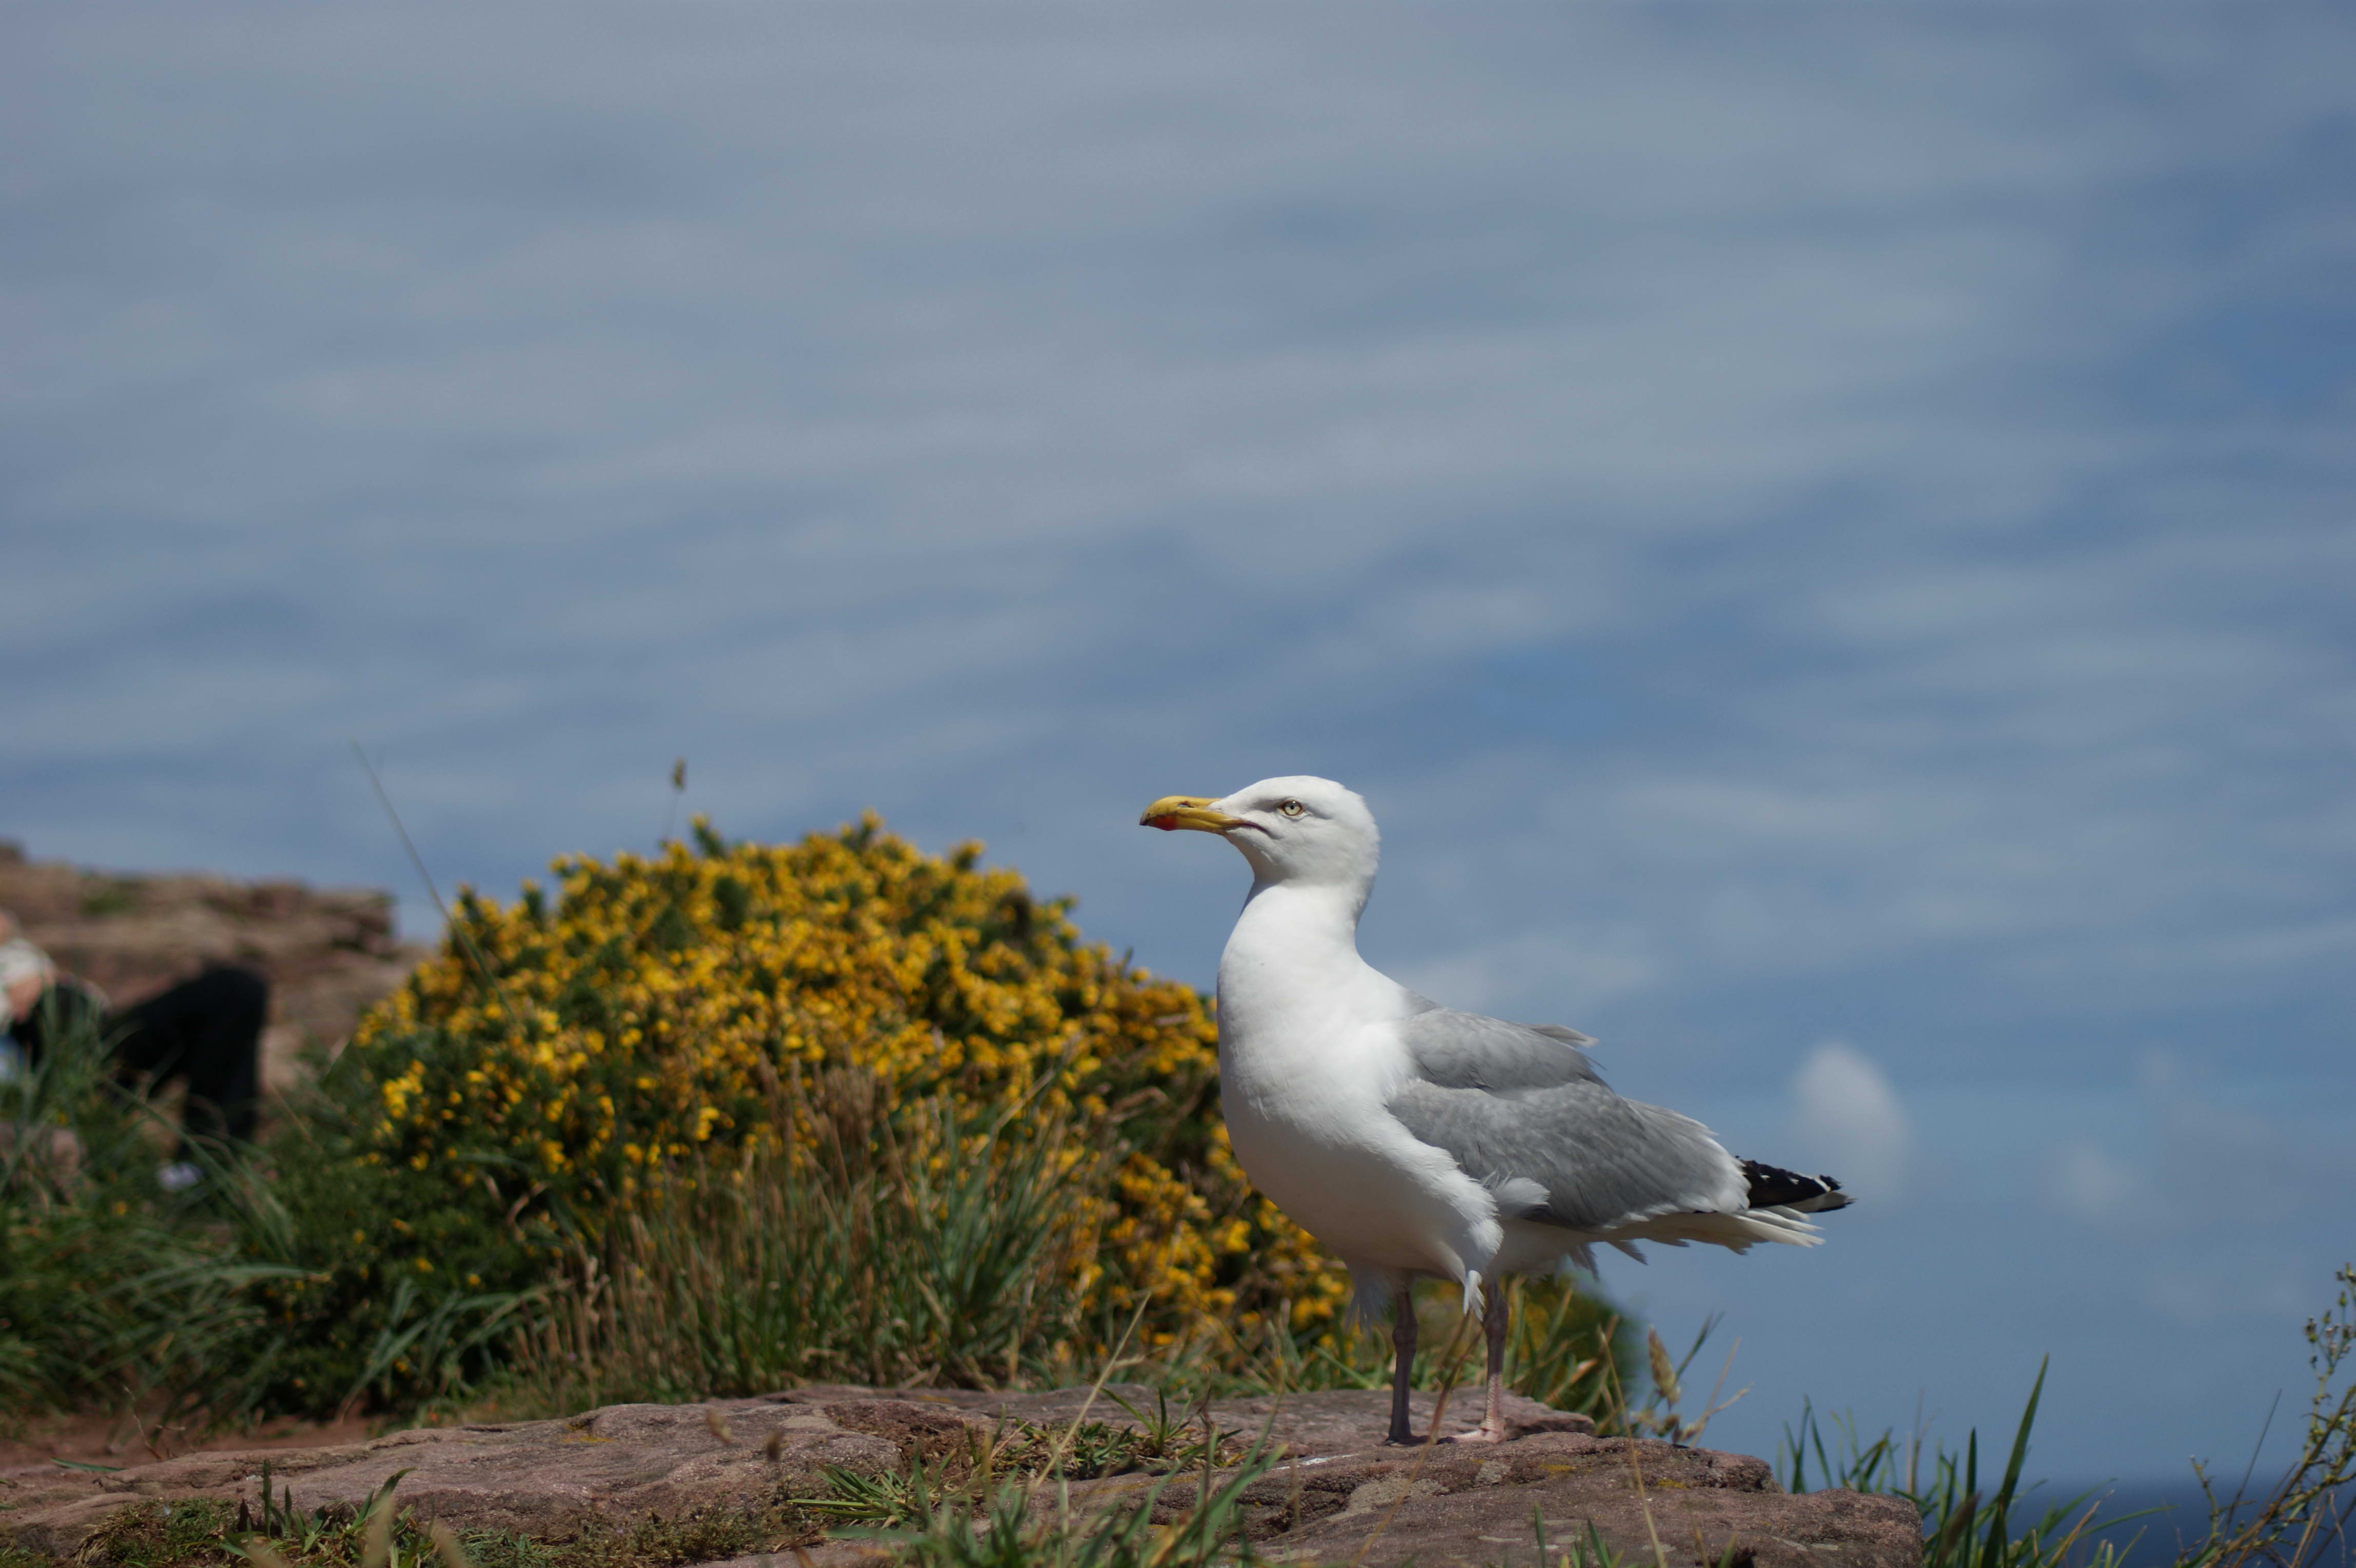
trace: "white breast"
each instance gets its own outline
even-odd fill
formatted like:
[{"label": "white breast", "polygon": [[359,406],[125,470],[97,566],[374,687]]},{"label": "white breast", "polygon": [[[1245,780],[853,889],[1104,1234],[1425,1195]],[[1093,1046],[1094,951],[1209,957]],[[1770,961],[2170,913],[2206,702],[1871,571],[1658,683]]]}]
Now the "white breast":
[{"label": "white breast", "polygon": [[1498,1240],[1494,1201],[1443,1153],[1411,1138],[1385,1108],[1412,1065],[1392,1025],[1408,1011],[1409,993],[1360,960],[1346,924],[1334,941],[1333,912],[1292,890],[1271,887],[1253,898],[1230,940],[1220,971],[1222,1101],[1235,1151],[1253,1182],[1296,1222],[1351,1264],[1460,1276],[1467,1266],[1484,1266]]}]

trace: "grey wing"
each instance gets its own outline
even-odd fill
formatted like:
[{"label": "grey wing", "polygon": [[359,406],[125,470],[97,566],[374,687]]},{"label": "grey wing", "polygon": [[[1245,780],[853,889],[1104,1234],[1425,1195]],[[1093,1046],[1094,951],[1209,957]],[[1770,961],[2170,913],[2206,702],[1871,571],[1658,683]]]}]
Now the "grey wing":
[{"label": "grey wing", "polygon": [[1433,1005],[1401,1021],[1398,1027],[1421,1079],[1445,1087],[1514,1090],[1549,1087],[1581,1081],[1601,1082],[1580,1047],[1594,1043],[1590,1036],[1557,1026],[1528,1026]]},{"label": "grey wing", "polygon": [[1437,1010],[1409,1017],[1400,1026],[1418,1071],[1390,1101],[1389,1110],[1415,1138],[1447,1151],[1464,1172],[1497,1191],[1502,1208],[1517,1218],[1596,1232],[1671,1211],[1738,1211],[1745,1207],[1745,1183],[1736,1161],[1696,1122],[1670,1111],[1622,1099],[1603,1084],[1581,1054],[1553,1033],[1468,1014]]}]

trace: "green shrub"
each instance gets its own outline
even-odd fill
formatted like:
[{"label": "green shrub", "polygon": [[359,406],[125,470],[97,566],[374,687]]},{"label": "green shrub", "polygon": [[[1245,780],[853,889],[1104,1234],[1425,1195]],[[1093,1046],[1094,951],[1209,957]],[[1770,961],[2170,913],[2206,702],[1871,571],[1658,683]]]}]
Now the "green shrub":
[{"label": "green shrub", "polygon": [[602,1247],[584,1251],[519,1349],[517,1382],[498,1402],[503,1414],[560,1414],[602,1403],[747,1396],[803,1382],[984,1386],[1069,1380],[1104,1336],[1087,1312],[1076,1251],[1087,1241],[1061,1221],[1069,1189],[1102,1189],[1119,1154],[1077,1145],[1067,1124],[1053,1117],[1008,1140],[1005,1111],[978,1110],[947,1094],[888,1110],[873,1075],[841,1068],[805,1082],[798,1074],[776,1086],[776,1117],[813,1130],[808,1159],[747,1144],[731,1160],[707,1159],[641,1200],[607,1230]]},{"label": "green shrub", "polygon": [[[1213,1323],[1323,1329],[1347,1294],[1342,1271],[1242,1180],[1215,1107],[1215,1030],[1199,995],[1081,941],[1062,904],[1034,900],[1014,872],[980,867],[978,845],[927,857],[869,821],[788,846],[728,845],[698,822],[696,849],[558,863],[556,898],[530,886],[512,907],[462,894],[442,951],[369,1017],[269,1155],[273,1179],[246,1192],[240,1251],[262,1308],[281,1328],[238,1392],[249,1407],[324,1412],[354,1402],[395,1409],[443,1397],[499,1370],[511,1316],[603,1252],[622,1217],[688,1200],[671,1188],[741,1158],[801,1181],[816,1129],[779,1113],[776,1086],[788,1077],[851,1073],[876,1086],[880,1135],[907,1143],[949,1108],[964,1145],[985,1122],[999,1128],[988,1157],[1041,1167],[1056,1201],[1033,1212],[1065,1275],[1055,1284],[1063,1348],[1030,1359],[1102,1355],[1104,1326],[1140,1313],[1139,1343],[1172,1350]],[[981,1361],[950,1351],[936,1375],[978,1378]]]},{"label": "green shrub", "polygon": [[218,1257],[220,1242],[194,1225],[185,1208],[158,1192],[154,1175],[171,1130],[136,1095],[116,1083],[96,1016],[68,1017],[48,1031],[49,1047],[41,1063],[0,1088],[0,1414],[19,1415],[75,1409],[119,1407],[181,1380],[193,1380],[197,1367],[239,1338],[252,1312],[232,1286],[190,1276],[188,1267]]}]

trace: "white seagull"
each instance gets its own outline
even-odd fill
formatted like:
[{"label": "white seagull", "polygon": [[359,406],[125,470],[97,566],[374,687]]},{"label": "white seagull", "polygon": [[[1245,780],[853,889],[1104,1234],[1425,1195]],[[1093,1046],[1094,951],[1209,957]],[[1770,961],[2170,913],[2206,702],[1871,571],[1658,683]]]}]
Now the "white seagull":
[{"label": "white seagull", "polygon": [[1803,1215],[1847,1206],[1839,1183],[1734,1158],[1695,1120],[1615,1095],[1584,1057],[1590,1037],[1562,1026],[1517,1024],[1440,1006],[1376,971],[1357,952],[1356,928],[1376,873],[1380,835],[1363,799],[1333,780],[1298,776],[1266,779],[1220,800],[1171,795],[1147,808],[1141,825],[1216,832],[1244,854],[1255,880],[1221,959],[1217,986],[1222,1106],[1236,1154],[1257,1187],[1348,1265],[1362,1314],[1390,1306],[1396,1355],[1389,1442],[1412,1444],[1408,1395],[1417,1334],[1409,1291],[1419,1276],[1457,1280],[1469,1313],[1479,1304],[1486,1337],[1487,1412],[1481,1426],[1456,1440],[1495,1443],[1511,1435],[1501,1409],[1506,1294],[1483,1286],[1503,1273],[1550,1273],[1568,1261],[1590,1269],[1598,1241],[1641,1257],[1632,1243],[1706,1241],[1740,1252],[1762,1240],[1813,1246],[1818,1234]]}]

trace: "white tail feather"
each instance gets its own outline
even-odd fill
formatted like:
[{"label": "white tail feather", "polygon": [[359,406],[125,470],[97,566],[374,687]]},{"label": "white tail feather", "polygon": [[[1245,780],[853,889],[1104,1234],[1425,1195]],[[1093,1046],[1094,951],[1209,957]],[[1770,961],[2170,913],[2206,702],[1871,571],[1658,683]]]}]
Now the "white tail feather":
[{"label": "white tail feather", "polygon": [[1813,1247],[1822,1241],[1816,1228],[1788,1207],[1766,1207],[1733,1212],[1673,1212],[1615,1229],[1605,1239],[1616,1245],[1624,1240],[1642,1240],[1680,1247],[1690,1242],[1715,1244],[1741,1253],[1759,1241]]}]

